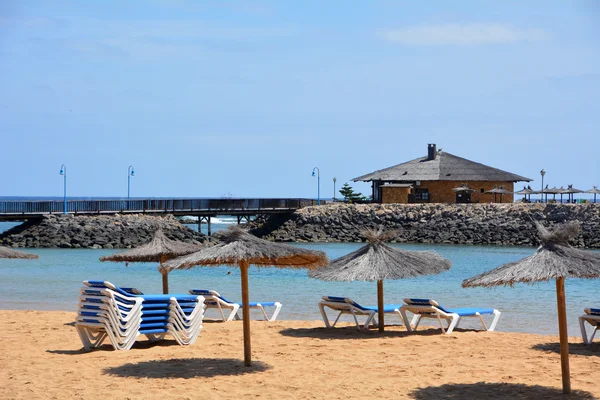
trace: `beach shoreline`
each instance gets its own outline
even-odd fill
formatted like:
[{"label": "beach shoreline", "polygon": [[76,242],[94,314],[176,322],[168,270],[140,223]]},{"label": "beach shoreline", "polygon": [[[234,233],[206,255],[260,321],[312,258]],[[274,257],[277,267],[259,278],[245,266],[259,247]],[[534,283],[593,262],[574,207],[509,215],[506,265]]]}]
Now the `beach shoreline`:
[{"label": "beach shoreline", "polygon": [[562,397],[558,348],[558,337],[532,334],[459,330],[451,335],[441,335],[439,329],[424,329],[416,334],[408,334],[402,326],[389,326],[383,336],[375,331],[360,332],[346,323],[341,328],[325,329],[321,321],[251,321],[254,366],[250,368],[242,366],[242,322],[220,323],[207,320],[195,345],[182,347],[169,340],[151,344],[142,339],[129,351],[114,351],[109,345],[90,352],[83,351],[73,323],[75,313],[54,311],[0,311],[0,327],[5,334],[0,344],[0,381],[0,399],[48,398],[52,399],[92,397],[184,399],[210,396],[213,400],[250,396],[271,399],[279,398],[346,399],[371,397],[384,399],[467,398],[600,398],[600,343],[584,346],[578,337],[570,336],[572,386],[577,392],[571,397]]}]

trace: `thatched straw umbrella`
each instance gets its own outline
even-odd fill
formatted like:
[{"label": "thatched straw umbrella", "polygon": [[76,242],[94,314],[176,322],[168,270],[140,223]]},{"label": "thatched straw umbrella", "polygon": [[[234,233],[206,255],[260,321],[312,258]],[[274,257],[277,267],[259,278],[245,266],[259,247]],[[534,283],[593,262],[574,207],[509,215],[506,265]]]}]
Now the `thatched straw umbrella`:
[{"label": "thatched straw umbrella", "polygon": [[503,195],[506,194],[512,194],[513,192],[507,190],[502,186],[499,187],[495,186],[494,185],[493,189],[489,190],[484,193],[487,193],[494,194],[494,202],[496,202],[496,197],[499,193],[500,195],[500,201],[502,204],[503,200]]},{"label": "thatched straw umbrella", "polygon": [[527,187],[523,186],[525,187],[521,190],[516,192],[515,191],[514,194],[523,195],[527,201],[527,197],[529,194],[529,201],[531,201],[531,194],[535,194],[538,193],[538,192],[532,189],[530,188],[532,187]]},{"label": "thatched straw umbrella", "polygon": [[244,231],[238,227],[234,226],[220,234],[221,243],[211,247],[207,247],[189,255],[171,260],[164,264],[164,268],[168,270],[177,269],[189,269],[195,266],[239,266],[241,273],[242,307],[243,311],[244,349],[244,361],[246,366],[251,366],[250,317],[248,281],[248,270],[250,265],[255,265],[259,267],[265,267],[272,266],[280,268],[302,268],[313,269],[327,265],[329,261],[324,252],[308,250],[279,243],[275,243],[260,239]]},{"label": "thatched straw umbrella", "polygon": [[19,259],[38,259],[39,257],[38,255],[24,252],[15,250],[11,248],[3,246],[0,246],[0,258]]},{"label": "thatched straw umbrella", "polygon": [[600,253],[589,252],[571,247],[568,242],[579,234],[580,227],[576,221],[562,225],[551,232],[536,222],[541,242],[541,245],[533,255],[518,261],[506,264],[494,269],[463,281],[462,287],[484,286],[489,287],[507,285],[512,286],[516,283],[533,283],[552,280],[556,280],[558,315],[562,373],[563,393],[570,393],[570,377],[568,355],[568,340],[564,282],[566,277],[579,278],[600,278]]},{"label": "thatched straw umbrella", "polygon": [[368,230],[362,233],[369,243],[353,252],[332,261],[329,266],[313,271],[309,271],[309,277],[330,281],[377,281],[378,309],[378,323],[380,332],[384,331],[384,308],[383,279],[399,279],[412,278],[425,275],[438,274],[451,268],[451,261],[444,258],[436,253],[428,251],[411,251],[394,248],[384,243],[393,237],[393,232],[384,233],[380,231]]},{"label": "thatched straw umbrella", "polygon": [[579,189],[574,188],[572,184],[570,184],[567,189],[562,191],[562,193],[570,195],[569,196],[569,202],[574,203],[574,194],[579,193],[584,193],[584,191]]},{"label": "thatched straw umbrella", "polygon": [[155,231],[153,239],[150,242],[133,249],[120,253],[112,254],[114,255],[100,257],[100,261],[127,262],[160,262],[158,269],[162,276],[162,286],[164,295],[168,293],[168,275],[169,271],[162,266],[167,260],[189,254],[199,250],[201,246],[196,244],[175,241],[167,238],[160,227]]},{"label": "thatched straw umbrella", "polygon": [[594,203],[596,203],[596,198],[597,194],[600,194],[600,190],[597,186],[593,186],[593,189],[591,189],[585,192],[585,193],[594,194]]}]

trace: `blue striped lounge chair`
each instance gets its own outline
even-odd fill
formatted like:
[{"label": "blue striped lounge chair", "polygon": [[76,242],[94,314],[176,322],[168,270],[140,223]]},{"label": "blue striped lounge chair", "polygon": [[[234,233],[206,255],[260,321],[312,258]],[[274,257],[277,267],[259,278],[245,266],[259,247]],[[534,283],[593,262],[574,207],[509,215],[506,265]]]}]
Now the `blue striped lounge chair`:
[{"label": "blue striped lounge chair", "polygon": [[[478,318],[482,323],[484,330],[490,331],[494,331],[501,314],[497,309],[489,308],[463,308],[447,309],[443,307],[435,301],[430,299],[416,299],[406,298],[404,300],[405,304],[400,309],[401,314],[408,331],[411,332],[416,330],[422,318],[429,318],[438,320],[443,333],[450,334],[458,325],[462,318]],[[482,315],[494,315],[494,318],[489,328],[487,326]],[[414,314],[412,320],[409,324],[407,312]],[[442,320],[446,320],[449,325],[445,328]]]},{"label": "blue striped lounge chair", "polygon": [[[587,308],[583,310],[585,314],[579,317],[579,321],[581,330],[582,337],[584,344],[591,344],[597,331],[600,330],[600,308]],[[594,329],[588,341],[588,339],[585,324],[586,323],[590,324]]]},{"label": "blue striped lounge chair", "polygon": [[[369,329],[370,323],[377,327],[377,322],[375,318],[379,309],[375,306],[363,306],[359,304],[351,299],[345,297],[327,296],[323,296],[322,301],[318,303],[321,314],[326,327],[327,328],[333,328],[343,314],[352,314],[358,330]],[[387,305],[384,305],[384,313],[394,313],[401,317],[400,311],[399,311],[401,304],[391,304]],[[326,307],[339,312],[339,313],[333,324],[330,324],[328,317],[325,311]],[[364,315],[368,317],[363,326],[358,322],[357,315]]]},{"label": "blue striped lounge chair", "polygon": [[[188,293],[195,295],[203,296],[205,299],[205,304],[207,309],[211,308],[218,309],[221,317],[224,322],[229,322],[234,319],[239,320],[241,319],[238,312],[242,305],[241,303],[234,302],[227,299],[222,296],[217,292],[213,290],[195,289],[191,289]],[[252,309],[257,309],[261,311],[266,321],[275,321],[282,307],[281,302],[250,302],[248,306]],[[269,317],[264,307],[275,307],[273,314]],[[223,311],[224,309],[231,310],[228,316],[226,317]]]}]

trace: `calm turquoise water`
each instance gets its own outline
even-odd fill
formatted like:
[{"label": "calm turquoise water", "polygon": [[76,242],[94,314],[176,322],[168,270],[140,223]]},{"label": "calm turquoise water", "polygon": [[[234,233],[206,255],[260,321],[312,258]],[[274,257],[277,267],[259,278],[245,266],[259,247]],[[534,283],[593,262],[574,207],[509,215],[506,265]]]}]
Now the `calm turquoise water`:
[{"label": "calm turquoise water", "polygon": [[[462,289],[461,282],[466,278],[508,262],[517,260],[533,253],[534,248],[477,246],[423,245],[398,245],[405,249],[436,251],[453,262],[452,270],[435,276],[385,282],[385,303],[401,303],[404,297],[434,298],[446,307],[472,306],[493,307],[503,312],[497,329],[501,331],[516,331],[549,334],[557,333],[555,282],[534,285],[519,285],[513,288],[478,289]],[[94,279],[107,280],[119,285],[137,287],[147,293],[159,293],[161,289],[161,277],[153,263],[131,263],[128,268],[122,263],[100,263],[99,256],[111,254],[114,250],[70,249],[32,249],[28,251],[41,255],[39,260],[14,260],[0,259],[0,309],[75,310],[79,288],[83,280]],[[251,301],[279,301],[283,303],[280,319],[321,319],[317,305],[322,295],[338,295],[350,297],[366,305],[376,305],[376,282],[325,282],[309,278],[304,270],[268,268],[259,269],[252,267],[250,271],[250,287]],[[170,279],[171,293],[186,293],[189,288],[213,289],[234,300],[240,300],[240,278],[238,269],[227,267],[213,267],[171,272]],[[600,280],[569,279],[566,284],[569,331],[571,335],[580,335],[577,318],[585,307],[600,306]],[[324,243],[320,244],[295,244],[300,247],[325,251],[331,259],[347,254],[362,245],[357,243]],[[461,327],[476,327],[476,323],[466,322]],[[0,230],[7,229],[10,224],[0,222]],[[396,317],[389,315],[388,323],[397,323]],[[220,230],[227,225],[221,224],[212,227]]]}]

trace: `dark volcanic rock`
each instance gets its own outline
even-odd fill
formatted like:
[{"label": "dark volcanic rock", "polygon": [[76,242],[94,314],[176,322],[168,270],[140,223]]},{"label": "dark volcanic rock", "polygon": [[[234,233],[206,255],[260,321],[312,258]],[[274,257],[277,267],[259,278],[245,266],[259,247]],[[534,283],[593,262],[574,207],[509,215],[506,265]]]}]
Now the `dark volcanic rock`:
[{"label": "dark volcanic rock", "polygon": [[533,221],[538,221],[549,227],[565,221],[579,221],[581,225],[581,234],[571,245],[579,247],[600,248],[600,205],[592,204],[575,205],[567,204],[422,204],[414,205],[392,204],[333,204],[303,208],[291,215],[270,217],[260,216],[250,223],[250,228],[254,234],[271,240],[285,242],[344,242],[365,241],[361,233],[367,228],[381,228],[396,231],[395,242],[425,243],[519,245],[534,246],[539,244]]},{"label": "dark volcanic rock", "polygon": [[201,243],[206,240],[206,236],[186,227],[173,217],[159,217],[144,215],[117,215],[77,216],[58,214],[52,214],[38,220],[31,220],[0,234],[0,244],[13,247],[90,248],[133,248],[150,241],[157,226],[162,227],[166,236],[171,239],[191,243]]}]

